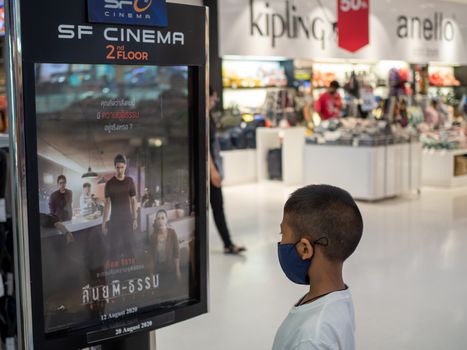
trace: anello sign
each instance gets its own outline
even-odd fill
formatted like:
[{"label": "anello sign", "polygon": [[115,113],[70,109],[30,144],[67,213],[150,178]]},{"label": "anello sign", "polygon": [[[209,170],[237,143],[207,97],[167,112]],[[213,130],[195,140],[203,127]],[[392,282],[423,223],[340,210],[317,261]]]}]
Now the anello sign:
[{"label": "anello sign", "polygon": [[429,41],[443,41],[441,40],[449,41],[453,41],[455,34],[453,21],[449,19],[445,19],[442,12],[435,12],[433,18],[425,18],[423,19],[417,16],[411,17],[403,16],[399,16],[398,19],[397,36],[402,39],[408,38],[413,39],[415,38],[422,39]]}]

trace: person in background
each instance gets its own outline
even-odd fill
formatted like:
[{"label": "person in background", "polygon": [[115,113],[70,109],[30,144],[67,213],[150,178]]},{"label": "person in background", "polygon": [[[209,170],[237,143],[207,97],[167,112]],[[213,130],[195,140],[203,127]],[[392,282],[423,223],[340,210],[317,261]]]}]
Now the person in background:
[{"label": "person in background", "polygon": [[441,117],[439,112],[438,111],[438,102],[436,99],[432,99],[429,104],[425,111],[425,122],[432,127],[436,129],[439,127],[441,121]]},{"label": "person in background", "polygon": [[95,206],[91,196],[91,184],[89,183],[84,183],[83,186],[83,192],[80,197],[80,215],[82,216],[86,216],[91,215],[94,211]]},{"label": "person in background", "polygon": [[104,209],[104,205],[102,201],[93,193],[92,195],[91,193],[91,199],[93,203],[94,208],[102,214]]},{"label": "person in background", "polygon": [[338,82],[334,80],[330,84],[326,92],[320,95],[318,99],[315,104],[315,111],[319,113],[321,120],[326,120],[340,117],[343,105],[342,99],[340,95],[337,90],[340,86]]},{"label": "person in background", "polygon": [[57,217],[58,221],[63,222],[71,220],[73,215],[72,206],[72,191],[66,188],[67,180],[64,175],[59,175],[57,178],[57,183],[59,188],[50,195],[49,202],[49,210],[50,214]]},{"label": "person in background", "polygon": [[141,199],[141,205],[143,208],[147,208],[152,207],[154,203],[154,199],[149,189],[147,187],[144,189],[144,193]]},{"label": "person in background", "polygon": [[397,98],[396,103],[394,110],[394,121],[403,127],[407,127],[409,123],[407,105],[407,103],[405,99],[401,97],[402,98]]},{"label": "person in background", "polygon": [[210,188],[210,201],[214,218],[215,224],[224,244],[224,254],[238,254],[246,250],[246,248],[242,246],[237,246],[232,242],[224,213],[222,187],[222,174],[223,176],[222,160],[220,154],[220,146],[216,134],[216,127],[211,112],[217,104],[218,100],[217,92],[210,88],[209,105],[210,112],[209,115],[209,135],[210,149],[209,156]]},{"label": "person in background", "polygon": [[342,273],[345,260],[353,254],[361,239],[363,230],[363,220],[358,207],[349,193],[339,188],[327,185],[310,185],[294,191],[285,204],[281,228],[282,240],[278,244],[278,256],[280,265],[287,278],[293,283],[307,286],[310,290],[297,302],[279,328],[274,339],[273,350],[355,350],[355,324],[354,309],[350,289],[344,282]]},{"label": "person in background", "polygon": [[174,281],[172,277],[176,275],[176,281],[181,281],[180,260],[180,249],[178,237],[176,233],[173,229],[168,227],[168,213],[162,209],[156,213],[156,217],[153,224],[154,233],[151,237],[152,245],[154,250],[155,264],[157,271],[162,274],[161,279],[164,281]]}]

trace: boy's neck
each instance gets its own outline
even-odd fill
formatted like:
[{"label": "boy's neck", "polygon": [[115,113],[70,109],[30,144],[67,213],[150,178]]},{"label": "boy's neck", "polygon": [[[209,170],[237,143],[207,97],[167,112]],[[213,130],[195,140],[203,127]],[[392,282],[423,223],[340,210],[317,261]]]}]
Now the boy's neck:
[{"label": "boy's neck", "polygon": [[310,290],[306,298],[307,299],[312,299],[322,295],[328,293],[340,290],[344,290],[346,287],[342,275],[343,263],[338,263],[326,262],[318,264],[313,267],[313,262],[309,272],[310,282]]}]

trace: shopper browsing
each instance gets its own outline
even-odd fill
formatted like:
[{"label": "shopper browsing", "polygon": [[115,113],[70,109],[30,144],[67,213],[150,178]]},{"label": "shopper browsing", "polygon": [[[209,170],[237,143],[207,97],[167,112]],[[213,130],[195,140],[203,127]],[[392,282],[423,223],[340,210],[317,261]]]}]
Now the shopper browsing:
[{"label": "shopper browsing", "polygon": [[320,95],[319,99],[315,102],[315,111],[319,113],[321,120],[326,120],[334,118],[339,118],[341,115],[342,105],[343,107],[342,99],[340,95],[337,90],[340,86],[338,82],[334,80],[330,84],[326,92]]},{"label": "shopper browsing", "polygon": [[282,239],[278,246],[279,262],[285,274],[292,282],[309,286],[309,290],[294,306],[278,330],[273,345],[273,350],[311,350],[326,349],[355,350],[355,325],[353,304],[350,291],[343,279],[342,273],[344,261],[354,252],[362,236],[363,224],[359,209],[349,193],[339,188],[327,185],[310,185],[295,191],[286,202],[281,227]]}]

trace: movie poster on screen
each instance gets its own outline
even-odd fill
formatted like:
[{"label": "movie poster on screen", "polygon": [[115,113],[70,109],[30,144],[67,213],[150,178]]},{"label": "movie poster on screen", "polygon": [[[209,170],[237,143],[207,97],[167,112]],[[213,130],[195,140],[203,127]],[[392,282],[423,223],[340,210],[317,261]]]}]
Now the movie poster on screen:
[{"label": "movie poster on screen", "polygon": [[35,65],[36,87],[39,207],[43,281],[43,298],[46,332],[62,331],[71,325],[103,323],[148,310],[183,304],[194,297],[195,281],[194,270],[195,219],[189,144],[188,66],[132,66],[42,63]]}]

